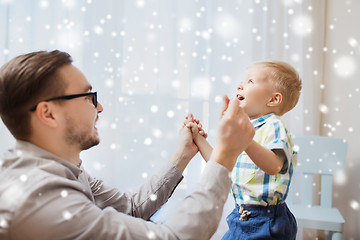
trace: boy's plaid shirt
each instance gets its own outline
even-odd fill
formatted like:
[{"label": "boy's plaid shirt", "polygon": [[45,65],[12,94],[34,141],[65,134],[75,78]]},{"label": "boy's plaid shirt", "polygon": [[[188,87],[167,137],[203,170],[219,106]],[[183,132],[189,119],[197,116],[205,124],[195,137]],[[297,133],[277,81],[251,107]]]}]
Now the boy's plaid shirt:
[{"label": "boy's plaid shirt", "polygon": [[237,162],[233,170],[232,175],[233,182],[232,191],[235,201],[239,205],[263,205],[263,206],[279,204],[285,202],[294,168],[296,165],[296,155],[293,151],[293,143],[289,134],[283,123],[281,121],[279,116],[273,113],[271,113],[251,121],[256,130],[254,138],[256,142],[269,149],[280,149],[284,151],[286,158],[283,168],[277,175],[268,175],[253,163],[253,162],[244,151],[238,158]]}]

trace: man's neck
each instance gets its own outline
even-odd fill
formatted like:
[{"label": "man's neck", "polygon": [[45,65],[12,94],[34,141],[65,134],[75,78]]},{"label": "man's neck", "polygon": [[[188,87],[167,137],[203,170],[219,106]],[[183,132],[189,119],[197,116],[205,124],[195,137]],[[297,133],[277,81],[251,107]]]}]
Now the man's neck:
[{"label": "man's neck", "polygon": [[55,141],[48,140],[50,141],[41,141],[31,140],[31,138],[29,142],[59,157],[77,166],[81,165],[80,154],[80,150],[75,149],[75,146],[69,146],[68,144],[55,142]]}]

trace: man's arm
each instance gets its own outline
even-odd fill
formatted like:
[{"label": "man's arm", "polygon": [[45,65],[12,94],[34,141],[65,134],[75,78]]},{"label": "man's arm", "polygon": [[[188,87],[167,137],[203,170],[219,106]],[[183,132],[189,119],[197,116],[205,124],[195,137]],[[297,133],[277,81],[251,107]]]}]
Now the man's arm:
[{"label": "man's arm", "polygon": [[[43,195],[34,193],[36,201],[30,203],[19,210],[24,214],[13,217],[9,231],[10,239],[35,239],[39,240],[52,239],[121,239],[125,240],[150,239],[209,239],[216,230],[219,221],[222,215],[222,209],[227,197],[231,184],[228,170],[214,161],[210,161],[204,170],[200,181],[194,190],[183,202],[178,211],[164,224],[160,225],[119,212],[111,207],[99,208],[82,192],[81,187],[65,179],[63,182],[53,182],[48,180],[47,185],[37,191]],[[67,195],[62,197],[60,193],[66,191]]]},{"label": "man's arm", "polygon": [[[239,100],[235,99],[231,101],[225,101],[225,106],[220,119],[216,140],[216,145],[198,184],[190,195],[186,197],[178,212],[168,221],[161,225],[156,224],[118,212],[112,207],[99,208],[85,195],[80,184],[76,186],[76,182],[65,180],[61,183],[48,180],[44,183],[44,188],[34,192],[34,196],[38,196],[37,201],[24,207],[24,211],[28,213],[25,217],[20,216],[11,222],[10,234],[13,239],[56,239],[60,237],[68,239],[200,239],[209,239],[216,230],[231,184],[229,174],[233,167],[239,154],[245,149],[254,135],[254,129],[239,104]],[[59,197],[59,192],[67,190],[67,197]]]},{"label": "man's arm", "polygon": [[170,163],[168,163],[160,169],[161,170],[151,176],[151,178],[140,186],[137,190],[130,193],[121,193],[118,189],[107,186],[103,181],[90,177],[88,174],[87,177],[95,203],[99,208],[103,209],[107,207],[112,207],[118,211],[129,215],[147,220],[168,200],[175,189],[182,179],[183,177],[179,170]]},{"label": "man's arm", "polygon": [[182,173],[190,161],[195,155],[198,151],[199,150],[197,146],[195,145],[191,131],[190,132],[188,128],[182,127],[180,130],[179,139],[178,143],[177,148],[171,159],[172,164]]},{"label": "man's arm", "polygon": [[101,208],[109,207],[110,206],[123,213],[142,218],[147,219],[159,209],[170,197],[176,187],[182,179],[182,173],[189,162],[198,151],[197,147],[193,141],[191,132],[187,128],[181,127],[179,137],[177,148],[175,152],[172,156],[169,163],[162,169],[152,176],[151,179],[140,186],[137,190],[132,193],[121,193],[115,188],[108,187],[100,180],[94,179],[88,176],[88,180],[97,206]]}]

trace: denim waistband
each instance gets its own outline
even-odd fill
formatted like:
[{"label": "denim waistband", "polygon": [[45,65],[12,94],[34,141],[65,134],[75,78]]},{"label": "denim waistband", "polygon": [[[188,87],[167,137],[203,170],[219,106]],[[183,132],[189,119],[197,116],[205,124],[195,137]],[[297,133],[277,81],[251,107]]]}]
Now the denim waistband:
[{"label": "denim waistband", "polygon": [[251,217],[255,217],[261,215],[261,216],[282,214],[283,213],[288,210],[286,203],[281,203],[283,204],[265,206],[257,205],[241,205],[241,207],[240,206],[236,205],[236,208],[239,212],[242,207],[243,209],[248,211],[251,212]]}]

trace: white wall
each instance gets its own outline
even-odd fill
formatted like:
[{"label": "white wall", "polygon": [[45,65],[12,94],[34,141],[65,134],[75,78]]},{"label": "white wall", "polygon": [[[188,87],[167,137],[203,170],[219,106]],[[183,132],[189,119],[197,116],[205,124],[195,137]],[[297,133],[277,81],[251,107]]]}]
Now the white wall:
[{"label": "white wall", "polygon": [[322,125],[321,134],[347,139],[348,145],[348,155],[346,161],[345,173],[338,176],[334,183],[333,204],[338,208],[345,218],[345,239],[360,239],[360,177],[359,173],[360,167],[360,128],[358,122],[360,118],[360,81],[359,77],[360,71],[360,1],[347,1],[329,0],[327,4],[326,33],[326,44],[328,50],[325,54],[324,83],[325,87],[323,93],[324,104],[329,108],[328,112],[322,115]]}]

